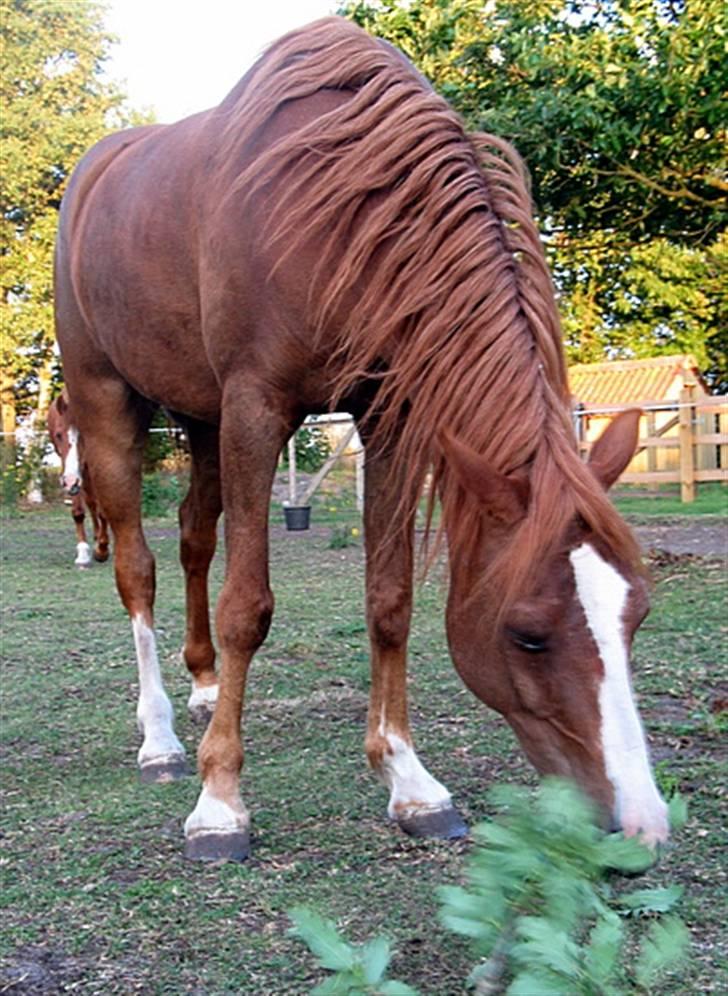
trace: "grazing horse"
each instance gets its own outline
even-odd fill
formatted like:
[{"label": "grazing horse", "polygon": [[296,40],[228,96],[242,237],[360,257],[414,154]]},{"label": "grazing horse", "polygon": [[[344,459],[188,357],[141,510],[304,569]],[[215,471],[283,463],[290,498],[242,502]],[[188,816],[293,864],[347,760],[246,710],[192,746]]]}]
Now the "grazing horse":
[{"label": "grazing horse", "polygon": [[185,826],[187,856],[199,859],[243,859],[249,849],[249,816],[240,794],[242,708],[248,666],[267,633],[273,609],[268,567],[268,509],[278,453],[307,414],[332,409],[354,413],[366,448],[365,518],[366,602],[372,673],[366,750],[370,764],[390,789],[389,814],[410,834],[457,836],[465,829],[446,788],[427,771],[415,753],[406,710],[406,653],[412,598],[414,516],[428,471],[442,510],[434,547],[447,547],[450,577],[446,630],[455,667],[473,693],[506,716],[537,770],[571,776],[600,803],[612,824],[655,844],[668,834],[666,808],[655,786],[629,676],[630,640],[647,611],[648,591],[636,543],[604,493],[629,461],[636,443],[637,412],[618,417],[594,447],[588,467],[578,458],[554,293],[536,232],[523,168],[512,148],[494,136],[466,134],[460,119],[398,51],[340,18],[328,18],[287,35],[271,47],[218,107],[168,126],[139,127],[104,139],[81,162],[64,197],[56,261],[57,330],[67,380],[103,507],[115,533],[117,585],[131,619],[140,670],[141,769],[168,778],[183,757],[158,666],[153,625],[154,565],[139,522],[141,448],[154,405],[163,405],[186,424],[198,483],[182,522],[188,568],[186,660],[193,673],[193,692],[215,694],[214,652],[206,626],[206,576],[219,512],[225,510],[226,573],[215,616],[221,661],[216,708],[197,753],[203,791]]},{"label": "grazing horse", "polygon": [[71,420],[68,395],[65,388],[51,404],[48,411],[47,422],[50,438],[55,450],[62,462],[61,484],[71,500],[71,513],[75,524],[77,543],[75,565],[82,568],[90,566],[92,557],[85,530],[85,511],[87,507],[92,519],[94,543],[93,559],[99,562],[105,562],[109,555],[108,521],[98,508],[89,469],[81,454],[82,448],[78,430]]}]

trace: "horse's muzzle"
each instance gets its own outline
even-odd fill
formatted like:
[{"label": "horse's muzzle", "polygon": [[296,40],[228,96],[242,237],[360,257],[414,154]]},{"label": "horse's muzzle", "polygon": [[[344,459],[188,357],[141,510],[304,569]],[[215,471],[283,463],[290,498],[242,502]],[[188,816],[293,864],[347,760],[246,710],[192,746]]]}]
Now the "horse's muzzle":
[{"label": "horse's muzzle", "polygon": [[72,497],[78,495],[81,489],[81,479],[75,478],[69,486],[65,477],[61,475],[60,481],[62,489],[63,488],[67,495]]}]

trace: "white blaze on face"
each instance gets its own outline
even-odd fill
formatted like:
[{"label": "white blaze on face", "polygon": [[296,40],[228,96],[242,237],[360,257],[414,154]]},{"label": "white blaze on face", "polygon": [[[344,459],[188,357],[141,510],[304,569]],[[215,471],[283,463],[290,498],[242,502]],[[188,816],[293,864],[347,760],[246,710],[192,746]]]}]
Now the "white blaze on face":
[{"label": "white blaze on face", "polygon": [[645,735],[634,702],[629,673],[627,648],[624,631],[623,616],[630,588],[626,580],[587,543],[570,552],[576,583],[577,594],[604,667],[604,674],[599,693],[602,743],[606,773],[614,788],[617,820],[627,836],[640,833],[647,844],[654,844],[668,837],[667,807],[657,791],[651,772]]},{"label": "white blaze on face", "polygon": [[69,444],[69,449],[64,461],[63,470],[63,484],[66,489],[70,489],[80,482],[81,476],[78,440],[78,430],[74,427],[70,427],[67,431],[67,437]]},{"label": "white blaze on face", "polygon": [[173,710],[162,684],[161,672],[158,661],[154,631],[148,626],[140,613],[131,619],[138,665],[139,685],[139,698],[137,710],[137,720],[144,739],[138,755],[138,762],[141,768],[151,764],[162,764],[185,756],[185,750],[173,731]]}]

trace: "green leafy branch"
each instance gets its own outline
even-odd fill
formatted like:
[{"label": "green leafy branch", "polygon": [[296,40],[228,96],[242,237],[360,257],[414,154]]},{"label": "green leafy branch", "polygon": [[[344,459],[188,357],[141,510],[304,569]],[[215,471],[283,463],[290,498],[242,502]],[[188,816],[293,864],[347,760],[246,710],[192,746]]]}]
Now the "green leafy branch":
[{"label": "green leafy branch", "polygon": [[[490,794],[501,811],[499,818],[474,828],[475,845],[466,870],[467,885],[440,888],[440,921],[450,930],[469,939],[479,961],[467,980],[478,996],[534,996],[619,996],[647,990],[683,957],[688,943],[687,929],[672,912],[681,895],[681,887],[673,886],[614,894],[610,872],[631,874],[643,871],[654,862],[654,854],[636,839],[605,834],[596,825],[594,807],[570,782],[546,778],[535,795],[514,787],[499,787]],[[385,977],[391,954],[389,942],[381,936],[358,947],[344,940],[333,923],[302,907],[292,911],[293,933],[305,941],[323,968],[335,973],[312,991],[315,996],[378,996],[382,994],[416,995],[416,990]],[[651,919],[634,959],[624,964],[625,942],[645,917]],[[680,826],[686,817],[684,802],[677,796],[669,803],[672,827]]]}]

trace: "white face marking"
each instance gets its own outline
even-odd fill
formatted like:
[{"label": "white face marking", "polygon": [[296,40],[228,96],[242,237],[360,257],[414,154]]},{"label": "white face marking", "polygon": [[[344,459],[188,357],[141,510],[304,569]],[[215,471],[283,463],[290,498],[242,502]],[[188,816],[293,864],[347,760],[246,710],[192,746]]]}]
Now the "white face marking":
[{"label": "white face marking", "polygon": [[76,428],[72,426],[67,429],[67,437],[69,444],[69,449],[64,462],[63,469],[63,479],[64,487],[69,489],[75,484],[79,482],[81,477],[78,441],[78,432]]},{"label": "white face marking", "polygon": [[634,702],[628,667],[628,656],[623,623],[623,616],[630,588],[625,579],[588,544],[583,544],[570,553],[577,593],[604,667],[604,674],[599,693],[599,704],[601,719],[601,736],[606,773],[614,788],[617,818],[626,835],[641,833],[645,842],[652,844],[666,839],[668,834],[667,807],[658,792],[652,777],[644,733]]},{"label": "white face marking", "polygon": [[164,690],[158,661],[154,631],[147,624],[140,613],[131,619],[137,658],[139,679],[139,697],[137,711],[137,720],[144,739],[138,755],[138,762],[141,767],[154,763],[159,764],[184,757],[185,750],[173,731],[173,712],[171,704]]},{"label": "white face marking", "polygon": [[421,763],[413,747],[393,732],[386,732],[382,721],[379,731],[389,745],[389,752],[385,751],[381,769],[377,772],[390,790],[390,798],[388,806],[388,815],[393,819],[406,816],[449,808],[451,804],[451,797],[447,789],[432,776]]},{"label": "white face marking", "polygon": [[213,796],[207,788],[203,787],[196,806],[185,822],[185,834],[187,838],[213,833],[232,833],[247,830],[250,821],[248,813],[239,798],[226,802]]}]

